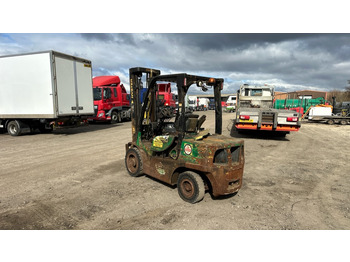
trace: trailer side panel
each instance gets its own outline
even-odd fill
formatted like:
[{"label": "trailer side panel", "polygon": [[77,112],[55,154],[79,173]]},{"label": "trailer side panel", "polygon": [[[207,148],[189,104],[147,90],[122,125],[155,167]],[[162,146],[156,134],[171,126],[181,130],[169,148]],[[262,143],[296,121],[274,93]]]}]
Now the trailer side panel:
[{"label": "trailer side panel", "polygon": [[55,117],[53,98],[53,87],[51,71],[50,53],[43,53],[39,54],[35,54],[22,56],[16,56],[2,57],[0,60],[0,118],[22,118],[45,117]]}]

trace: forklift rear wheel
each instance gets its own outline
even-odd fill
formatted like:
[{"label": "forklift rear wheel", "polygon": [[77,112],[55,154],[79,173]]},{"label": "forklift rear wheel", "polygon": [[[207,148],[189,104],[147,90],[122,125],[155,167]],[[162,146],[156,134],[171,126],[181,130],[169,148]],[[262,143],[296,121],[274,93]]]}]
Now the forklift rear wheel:
[{"label": "forklift rear wheel", "polygon": [[194,172],[190,171],[186,171],[186,172],[181,173],[178,178],[177,184],[179,196],[185,201],[191,203],[195,203],[201,201],[204,197],[205,192],[205,188],[203,180],[200,176],[200,175]]},{"label": "forklift rear wheel", "polygon": [[136,148],[129,148],[127,152],[125,158],[125,164],[128,171],[131,176],[136,177],[141,175],[142,173],[143,175],[143,164],[141,156],[139,150]]},{"label": "forklift rear wheel", "polygon": [[13,120],[8,123],[7,128],[8,133],[12,136],[18,136],[20,135],[22,131],[19,123],[17,120]]}]

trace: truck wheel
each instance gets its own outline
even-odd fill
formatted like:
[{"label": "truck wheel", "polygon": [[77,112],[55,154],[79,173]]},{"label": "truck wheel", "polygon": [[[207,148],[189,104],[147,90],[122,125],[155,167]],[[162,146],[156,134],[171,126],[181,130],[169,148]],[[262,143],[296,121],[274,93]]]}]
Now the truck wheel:
[{"label": "truck wheel", "polygon": [[7,130],[10,135],[13,136],[18,136],[20,135],[22,131],[19,123],[17,120],[13,120],[15,121],[10,121],[7,126]]},{"label": "truck wheel", "polygon": [[118,112],[114,111],[113,111],[111,115],[111,123],[118,123],[119,122],[118,119]]},{"label": "truck wheel", "polygon": [[342,125],[346,125],[347,123],[347,121],[345,120],[341,120],[340,123]]},{"label": "truck wheel", "polygon": [[330,119],[326,122],[330,125],[332,125],[336,122],[332,119]]},{"label": "truck wheel", "polygon": [[203,181],[199,174],[196,173],[191,171],[188,171],[181,173],[178,178],[177,184],[179,196],[185,201],[191,203],[195,203],[200,201],[204,198],[205,190],[204,182]]},{"label": "truck wheel", "polygon": [[142,173],[143,175],[143,164],[140,152],[139,151],[137,148],[130,148],[126,153],[125,159],[125,163],[127,170],[131,176],[136,177],[141,175]]}]

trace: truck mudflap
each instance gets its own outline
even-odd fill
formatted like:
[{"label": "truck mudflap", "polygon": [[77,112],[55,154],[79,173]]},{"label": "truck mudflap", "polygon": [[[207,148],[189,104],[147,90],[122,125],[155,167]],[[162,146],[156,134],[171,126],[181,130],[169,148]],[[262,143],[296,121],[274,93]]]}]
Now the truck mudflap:
[{"label": "truck mudflap", "polygon": [[300,127],[299,125],[277,125],[275,129],[273,125],[274,124],[261,124],[261,126],[259,128],[257,123],[236,123],[235,125],[236,129],[256,130],[277,131],[285,132],[292,131],[297,131],[301,128]]}]

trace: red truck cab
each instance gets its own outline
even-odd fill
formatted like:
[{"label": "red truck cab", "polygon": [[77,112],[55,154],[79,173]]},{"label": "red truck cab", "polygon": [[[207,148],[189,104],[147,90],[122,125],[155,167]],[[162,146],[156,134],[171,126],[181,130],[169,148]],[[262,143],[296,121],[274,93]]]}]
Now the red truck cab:
[{"label": "red truck cab", "polygon": [[116,122],[120,122],[124,119],[130,119],[130,103],[128,99],[128,95],[124,86],[120,82],[120,78],[117,76],[98,76],[93,78],[93,85],[94,107],[94,116],[88,120],[93,121],[101,121]]},{"label": "red truck cab", "polygon": [[176,106],[176,101],[175,96],[172,92],[171,94],[171,84],[169,83],[165,84],[158,84],[158,95],[157,99],[159,100],[163,100],[164,101],[164,105],[167,106],[175,108]]}]

